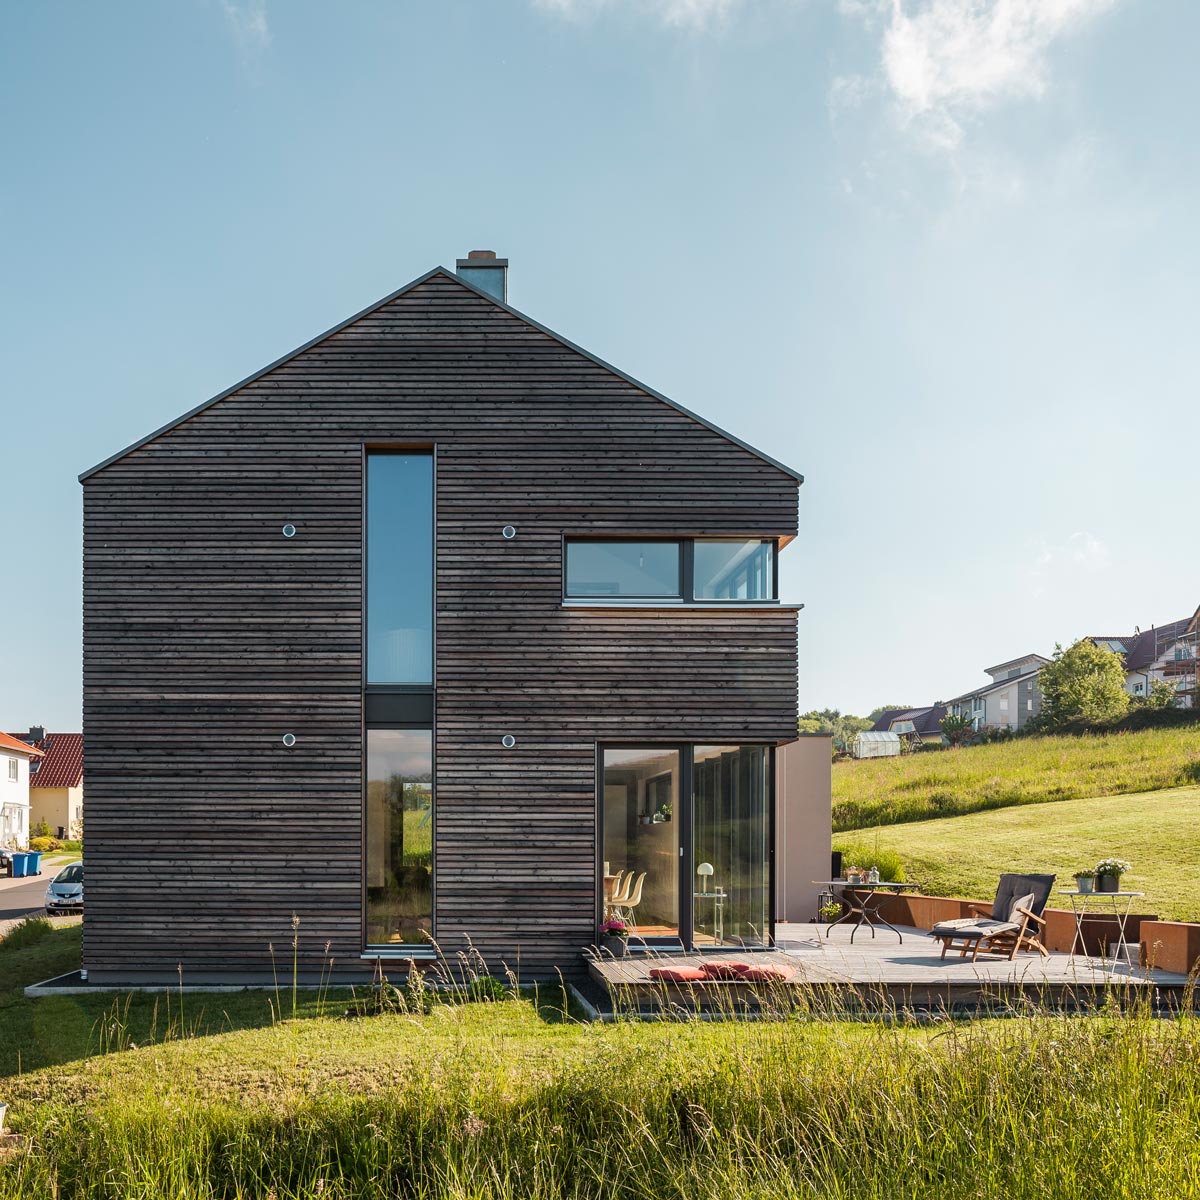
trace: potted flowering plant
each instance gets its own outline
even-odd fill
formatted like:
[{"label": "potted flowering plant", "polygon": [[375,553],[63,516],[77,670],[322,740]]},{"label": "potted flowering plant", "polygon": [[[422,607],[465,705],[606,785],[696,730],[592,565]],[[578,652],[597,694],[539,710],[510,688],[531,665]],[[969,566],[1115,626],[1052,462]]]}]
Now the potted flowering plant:
[{"label": "potted flowering plant", "polygon": [[600,926],[600,941],[601,949],[618,958],[627,956],[628,951],[629,927],[625,921],[618,917],[610,917]]},{"label": "potted flowering plant", "polygon": [[1116,892],[1120,890],[1120,878],[1131,869],[1131,864],[1116,858],[1106,858],[1097,864],[1096,870],[1098,890],[1102,892]]},{"label": "potted flowering plant", "polygon": [[1077,885],[1077,890],[1081,893],[1090,893],[1094,891],[1096,875],[1094,870],[1086,870],[1073,874]]}]

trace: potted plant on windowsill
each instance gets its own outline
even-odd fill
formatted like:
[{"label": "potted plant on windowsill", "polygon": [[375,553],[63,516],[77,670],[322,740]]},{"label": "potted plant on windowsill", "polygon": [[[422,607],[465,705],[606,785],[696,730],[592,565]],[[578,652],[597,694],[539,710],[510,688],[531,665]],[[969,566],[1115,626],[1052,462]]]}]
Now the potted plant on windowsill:
[{"label": "potted plant on windowsill", "polygon": [[1097,888],[1098,892],[1113,893],[1120,891],[1120,878],[1132,869],[1130,863],[1114,858],[1106,858],[1097,864],[1096,870],[1097,882]]},{"label": "potted plant on windowsill", "polygon": [[628,953],[628,947],[629,927],[623,919],[614,917],[605,921],[600,928],[600,950],[616,958],[626,957]]},{"label": "potted plant on windowsill", "polygon": [[1077,885],[1077,889],[1079,893],[1092,893],[1095,889],[1095,884],[1096,876],[1094,871],[1084,871],[1075,873],[1074,878]]}]

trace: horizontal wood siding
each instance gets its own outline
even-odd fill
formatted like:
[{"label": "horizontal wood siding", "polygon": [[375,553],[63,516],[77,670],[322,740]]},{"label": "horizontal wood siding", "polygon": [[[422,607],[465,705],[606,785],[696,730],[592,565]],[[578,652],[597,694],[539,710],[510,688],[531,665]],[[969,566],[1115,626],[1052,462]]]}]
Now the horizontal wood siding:
[{"label": "horizontal wood siding", "polygon": [[561,538],[568,533],[789,536],[796,532],[796,480],[449,279],[439,275],[88,478],[85,487],[85,769],[87,778],[89,890],[84,960],[96,980],[146,971],[267,975],[299,917],[302,957],[313,967],[328,940],[339,967],[358,966],[361,947],[362,745],[362,445],[397,441],[437,446],[436,923],[449,950],[472,938],[489,960],[536,974],[571,964],[592,936],[595,838],[594,756],[597,739],[788,740],[796,729],[796,631],[793,611],[609,611],[561,608]]}]

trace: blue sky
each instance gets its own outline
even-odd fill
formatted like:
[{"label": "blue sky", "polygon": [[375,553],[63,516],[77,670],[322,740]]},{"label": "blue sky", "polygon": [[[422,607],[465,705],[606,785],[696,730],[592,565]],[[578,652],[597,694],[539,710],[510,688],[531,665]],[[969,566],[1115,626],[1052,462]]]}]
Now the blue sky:
[{"label": "blue sky", "polygon": [[1087,633],[1117,633],[1182,616],[1200,603],[1194,510],[1200,451],[1197,344],[1200,78],[1194,68],[1200,7],[1183,0],[532,0],[437,3],[126,2],[2,6],[0,17],[0,503],[9,536],[0,605],[0,728],[80,725],[80,493],[76,474],[432,266],[482,246],[511,257],[510,298],[517,307],[805,473],[799,539],[783,554],[783,596],[801,603],[801,707],[933,702],[979,684],[983,666]]}]

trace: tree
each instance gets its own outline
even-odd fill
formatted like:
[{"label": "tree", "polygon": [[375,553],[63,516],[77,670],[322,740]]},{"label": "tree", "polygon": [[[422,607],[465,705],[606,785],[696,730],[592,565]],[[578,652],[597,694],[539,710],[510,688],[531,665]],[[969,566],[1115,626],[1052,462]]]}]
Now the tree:
[{"label": "tree", "polygon": [[893,705],[883,705],[876,708],[866,718],[872,725],[879,721],[885,712],[893,711],[907,711],[917,706],[905,704],[895,704]]},{"label": "tree", "polygon": [[1100,723],[1118,719],[1128,711],[1131,699],[1125,689],[1126,676],[1122,657],[1113,651],[1082,638],[1065,650],[1057,643],[1052,661],[1043,668],[1038,679],[1042,698],[1041,723],[1048,728],[1057,728],[1073,720]]},{"label": "tree", "polygon": [[1149,692],[1142,700],[1142,706],[1151,709],[1163,709],[1175,707],[1176,701],[1176,693],[1175,688],[1164,680],[1155,679],[1150,682]]},{"label": "tree", "polygon": [[956,748],[966,743],[975,732],[973,722],[970,716],[948,714],[939,721],[941,729],[951,747]]},{"label": "tree", "polygon": [[797,729],[802,733],[828,733],[832,735],[835,750],[848,751],[855,735],[859,732],[870,728],[872,723],[869,719],[841,713],[837,709],[813,710],[800,715]]}]

